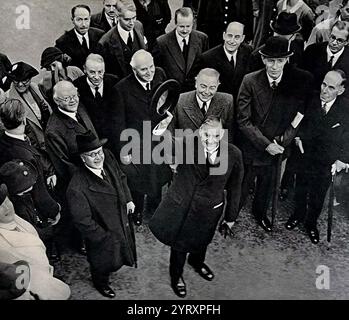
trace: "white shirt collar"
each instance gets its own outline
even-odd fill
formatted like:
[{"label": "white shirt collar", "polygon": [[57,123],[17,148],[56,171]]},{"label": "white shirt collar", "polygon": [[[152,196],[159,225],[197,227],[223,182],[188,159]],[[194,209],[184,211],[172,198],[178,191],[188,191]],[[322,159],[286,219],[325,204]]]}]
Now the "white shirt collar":
[{"label": "white shirt collar", "polygon": [[[328,113],[334,103],[335,103],[336,99],[333,100],[329,102],[326,102],[326,113]],[[325,102],[321,100],[321,106],[323,107],[325,103]]]},{"label": "white shirt collar", "polygon": [[205,158],[207,159],[208,154],[209,156],[212,164],[213,163],[214,163],[216,159],[219,147],[219,143],[216,148],[212,151],[209,152],[206,148],[204,148],[205,154]]},{"label": "white shirt collar", "polygon": [[[204,103],[196,94],[196,99],[198,103],[200,109],[204,108],[203,107],[203,103]],[[207,101],[206,102],[206,108],[205,112],[209,111],[208,110],[212,99],[211,99]]]},{"label": "white shirt collar", "polygon": [[58,110],[64,114],[68,116],[74,120],[78,122],[76,117],[76,113],[68,112],[64,110],[59,107],[58,106]]},{"label": "white shirt collar", "polygon": [[237,50],[232,54],[229,53],[226,49],[224,45],[223,44],[224,51],[229,61],[231,61],[232,57],[234,60],[235,65],[236,63],[237,55],[237,51],[239,50]]},{"label": "white shirt collar", "polygon": [[129,31],[124,30],[120,25],[118,22],[117,27],[118,31],[120,36],[121,37],[125,44],[127,44],[128,36],[130,32],[132,40],[134,39],[134,35],[133,30]]},{"label": "white shirt collar", "polygon": [[175,32],[177,41],[179,46],[181,49],[182,51],[183,49],[183,39],[185,39],[187,45],[189,44],[189,40],[190,34],[189,34],[184,38],[178,34],[177,29]]},{"label": "white shirt collar", "polygon": [[6,135],[12,138],[20,140],[25,141],[25,139],[26,135],[24,134],[15,134],[17,135],[8,132],[6,131],[5,130],[5,135]]},{"label": "white shirt collar", "polygon": [[[0,228],[3,229],[7,230],[12,231],[17,227],[19,228],[18,223],[17,225],[16,221],[12,221],[8,223],[0,223]],[[20,229],[22,229],[21,227]]]},{"label": "white shirt collar", "polygon": [[[87,81],[88,84],[94,96],[95,96],[95,85],[93,85],[89,79],[87,78],[89,77],[86,77]],[[102,81],[98,88],[98,91],[103,98],[103,91],[104,85],[104,81]]]},{"label": "white shirt collar", "polygon": [[97,176],[102,179],[103,179],[102,173],[102,169],[100,169],[92,168],[88,166],[85,163],[85,167]]},{"label": "white shirt collar", "polygon": [[329,61],[332,55],[333,56],[334,56],[332,64],[333,67],[337,61],[344,51],[345,47],[344,47],[338,52],[334,54],[334,52],[333,54],[329,48],[329,47],[328,45],[326,49],[327,53],[327,59],[328,63]]},{"label": "white shirt collar", "polygon": [[277,86],[278,86],[282,79],[283,73],[282,71],[281,75],[276,79],[272,79],[266,71],[267,76],[270,86],[271,86],[273,81],[275,81]]},{"label": "white shirt collar", "polygon": [[141,81],[135,74],[135,77],[140,84],[141,84],[145,91],[147,91],[147,84],[150,82],[145,82]]},{"label": "white shirt collar", "polygon": [[88,32],[85,32],[87,33],[83,36],[76,31],[76,29],[74,29],[75,33],[76,34],[81,45],[82,45],[83,37],[86,39],[87,44],[88,48],[90,47],[89,44],[89,39]]},{"label": "white shirt collar", "polygon": [[116,22],[116,18],[113,19],[109,17],[105,12],[104,14],[110,26],[113,27],[113,22]]}]

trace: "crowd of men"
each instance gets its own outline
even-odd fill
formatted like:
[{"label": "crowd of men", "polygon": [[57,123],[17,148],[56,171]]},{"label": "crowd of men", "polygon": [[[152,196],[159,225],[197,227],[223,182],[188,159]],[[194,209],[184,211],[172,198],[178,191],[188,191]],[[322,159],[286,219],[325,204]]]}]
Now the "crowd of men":
[{"label": "crowd of men", "polygon": [[[116,295],[109,283],[110,274],[123,266],[137,266],[137,259],[134,227],[146,222],[157,239],[171,248],[170,269],[171,287],[177,296],[185,298],[187,291],[182,271],[188,254],[188,262],[202,278],[212,282],[215,273],[205,264],[206,251],[223,214],[219,229],[225,235],[234,232],[234,225],[249,196],[253,192],[252,211],[258,225],[266,232],[272,232],[274,222],[268,218],[271,195],[274,211],[277,199],[284,200],[294,190],[295,207],[284,227],[291,231],[302,222],[312,243],[317,244],[320,238],[317,222],[334,175],[349,171],[349,105],[347,83],[349,71],[349,0],[336,1],[338,9],[324,21],[318,21],[313,1],[292,0],[266,1],[249,0],[184,1],[183,6],[172,13],[167,0],[103,0],[102,12],[93,14],[87,4],[76,5],[71,10],[72,29],[67,31],[42,52],[39,84],[31,81],[40,72],[24,61],[11,63],[5,52],[0,54],[0,273],[0,297],[26,299],[69,299],[70,287],[54,277],[51,263],[60,258],[62,247],[72,246],[88,258],[94,287],[103,295],[112,299]],[[30,270],[29,283],[24,291],[5,284],[14,277],[13,265],[24,265]],[[178,93],[168,110],[161,113],[154,98],[163,87],[165,106]],[[286,166],[279,191],[281,163],[287,159]],[[173,16],[175,25],[172,31],[165,31]],[[167,160],[160,163],[152,156],[157,153]],[[177,147],[181,145],[184,151],[180,161]],[[130,139],[136,133],[137,144],[130,145]],[[165,140],[169,146],[157,152]]]}]

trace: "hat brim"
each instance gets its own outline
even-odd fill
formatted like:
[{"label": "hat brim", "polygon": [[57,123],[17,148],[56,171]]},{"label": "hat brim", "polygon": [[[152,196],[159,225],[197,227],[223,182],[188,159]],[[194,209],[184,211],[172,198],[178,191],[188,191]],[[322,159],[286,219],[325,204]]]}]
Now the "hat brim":
[{"label": "hat brim", "polygon": [[20,81],[24,81],[28,79],[31,79],[36,76],[40,74],[39,73],[38,71],[34,69],[27,72],[26,74],[18,75],[10,73],[7,73],[7,75],[10,80],[19,82]]},{"label": "hat brim", "polygon": [[262,49],[258,51],[260,52],[259,53],[264,57],[269,58],[287,58],[293,55],[294,53],[291,51],[289,51],[284,54],[280,55],[281,54],[275,54],[263,52]]},{"label": "hat brim", "polygon": [[[157,114],[161,115],[161,116],[165,115],[167,111],[171,113],[177,104],[179,98],[180,92],[180,86],[179,82],[173,79],[171,79],[166,81],[159,85],[154,94],[151,101],[151,110],[156,110]],[[166,99],[162,102],[161,99]]]},{"label": "hat brim", "polygon": [[302,29],[301,25],[295,25],[294,27],[287,30],[282,30],[278,28],[275,25],[276,22],[270,22],[270,26],[272,30],[273,31],[281,35],[288,35],[293,34],[298,32]]},{"label": "hat brim", "polygon": [[84,148],[77,149],[79,150],[75,153],[78,155],[94,150],[103,146],[108,142],[108,139],[104,138],[103,139],[99,139],[98,143],[92,144],[90,144],[89,146],[85,146]]}]

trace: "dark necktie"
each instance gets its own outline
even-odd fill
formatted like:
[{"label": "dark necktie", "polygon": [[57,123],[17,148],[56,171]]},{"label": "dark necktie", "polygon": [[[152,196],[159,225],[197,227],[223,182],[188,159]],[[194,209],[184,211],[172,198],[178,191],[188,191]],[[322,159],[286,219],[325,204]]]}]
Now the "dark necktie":
[{"label": "dark necktie", "polygon": [[328,63],[328,68],[331,69],[332,69],[333,65],[334,55],[332,55],[329,60]]},{"label": "dark necktie", "polygon": [[272,81],[271,86],[271,87],[274,91],[277,87],[277,85],[276,81]]},{"label": "dark necktie", "polygon": [[30,145],[31,145],[31,142],[28,136],[26,135],[25,134],[24,141]]},{"label": "dark necktie", "polygon": [[98,102],[102,100],[102,97],[99,91],[98,92],[99,87],[97,85],[95,88],[95,100]]},{"label": "dark necktie", "polygon": [[327,107],[327,103],[324,103],[321,108],[322,110],[321,109],[322,116],[325,116],[327,113],[327,109],[326,109]]},{"label": "dark necktie", "polygon": [[131,32],[129,32],[127,41],[127,45],[131,51],[133,48],[133,41],[131,36]]},{"label": "dark necktie", "polygon": [[183,44],[183,49],[182,51],[185,62],[187,62],[188,54],[188,46],[185,39],[182,40]]},{"label": "dark necktie", "polygon": [[89,51],[87,44],[86,38],[83,36],[82,39],[82,45],[83,49],[87,52]]},{"label": "dark necktie", "polygon": [[206,111],[207,103],[205,102],[203,102],[202,106],[201,111],[204,117],[206,116]]},{"label": "dark necktie", "polygon": [[231,58],[230,63],[233,68],[234,70],[235,68],[235,63],[234,58],[232,55]]},{"label": "dark necktie", "polygon": [[86,128],[85,124],[82,119],[80,115],[78,114],[80,113],[76,113],[76,116],[77,122],[85,128]]},{"label": "dark necktie", "polygon": [[149,81],[146,85],[146,87],[147,91],[151,91],[151,86]]},{"label": "dark necktie", "polygon": [[103,178],[103,180],[104,180],[110,184],[111,184],[111,182],[105,170],[103,169],[101,170],[101,174]]},{"label": "dark necktie", "polygon": [[116,26],[116,22],[114,18],[112,22],[112,27]]}]

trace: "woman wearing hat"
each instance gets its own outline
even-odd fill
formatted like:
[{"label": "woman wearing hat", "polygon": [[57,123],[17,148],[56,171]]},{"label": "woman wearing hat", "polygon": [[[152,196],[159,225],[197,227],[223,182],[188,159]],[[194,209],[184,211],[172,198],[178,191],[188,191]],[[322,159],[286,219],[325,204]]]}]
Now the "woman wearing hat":
[{"label": "woman wearing hat", "polygon": [[45,150],[44,131],[49,117],[52,112],[51,108],[40,92],[38,85],[32,82],[32,78],[38,75],[39,73],[34,67],[24,62],[20,62],[13,64],[11,69],[8,73],[8,77],[12,82],[8,95],[9,99],[16,99],[22,102],[25,107],[28,126],[26,128],[30,131],[26,134],[30,137],[31,143],[35,145],[38,149]]},{"label": "woman wearing hat", "polygon": [[72,82],[85,74],[78,67],[74,66],[68,66],[69,58],[59,49],[55,47],[47,47],[43,52],[41,58],[41,68],[44,69],[42,73],[42,79],[39,84],[39,88],[47,101],[48,101],[53,109],[55,106],[53,99],[53,87],[58,81],[65,80]]},{"label": "woman wearing hat", "polygon": [[16,215],[13,205],[8,196],[7,188],[5,184],[0,184],[0,258],[2,263],[10,264],[15,263],[19,260],[25,260],[29,266],[28,274],[21,270],[23,284],[27,286],[26,291],[20,298],[22,300],[30,300],[34,299],[47,300],[67,300],[70,296],[70,289],[68,285],[53,276],[53,268],[49,263],[45,250],[45,246],[38,236],[34,227],[28,222]]}]

